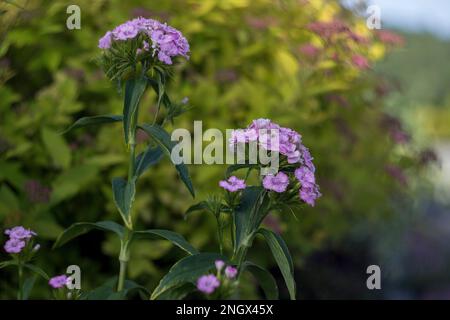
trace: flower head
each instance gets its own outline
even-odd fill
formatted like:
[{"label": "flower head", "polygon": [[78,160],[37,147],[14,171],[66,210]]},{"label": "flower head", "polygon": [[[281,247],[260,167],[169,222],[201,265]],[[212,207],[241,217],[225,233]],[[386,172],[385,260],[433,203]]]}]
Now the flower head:
[{"label": "flower head", "polygon": [[25,239],[29,239],[32,237],[37,235],[35,232],[29,229],[26,229],[22,226],[17,226],[6,230],[5,233],[7,236],[8,234],[11,239],[16,239],[20,240]]},{"label": "flower head", "polygon": [[20,253],[25,246],[26,244],[26,242],[22,240],[12,238],[5,243],[4,248],[7,253]]},{"label": "flower head", "polygon": [[227,278],[232,279],[236,277],[237,273],[237,268],[236,268],[232,266],[227,266],[225,269],[225,274]]},{"label": "flower head", "polygon": [[59,276],[52,277],[49,281],[49,285],[55,289],[62,288],[67,284],[69,278],[65,275],[57,275]]},{"label": "flower head", "polygon": [[171,58],[178,56],[182,56],[188,59],[189,45],[186,39],[179,30],[165,24],[163,24],[155,20],[139,17],[124,23],[107,32],[99,41],[99,48],[106,50],[110,49],[114,42],[126,41],[135,39],[139,36],[143,37],[143,48],[138,52],[147,51],[152,51],[152,57],[156,56],[159,61],[169,65],[173,63]]},{"label": "flower head", "polygon": [[223,180],[219,182],[219,186],[230,192],[235,192],[246,188],[246,185],[244,180],[240,179],[235,176],[232,176],[227,179],[229,180]]},{"label": "flower head", "polygon": [[286,191],[287,187],[289,184],[289,178],[286,174],[282,172],[279,172],[275,175],[268,175],[264,177],[263,181],[263,185],[265,189],[274,191],[280,193]]},{"label": "flower head", "polygon": [[202,275],[197,281],[197,286],[198,290],[204,293],[209,294],[213,293],[220,285],[220,282],[215,275]]}]

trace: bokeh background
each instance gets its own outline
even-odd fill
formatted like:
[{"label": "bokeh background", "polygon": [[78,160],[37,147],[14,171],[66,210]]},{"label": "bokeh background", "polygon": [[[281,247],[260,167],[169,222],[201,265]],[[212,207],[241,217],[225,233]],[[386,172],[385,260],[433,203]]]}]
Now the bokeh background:
[{"label": "bokeh background", "polygon": [[[204,128],[234,128],[246,126],[253,118],[265,117],[298,130],[315,157],[319,182],[323,196],[314,208],[269,216],[265,223],[284,236],[294,258],[299,299],[341,299],[450,298],[450,212],[449,208],[450,170],[450,76],[448,31],[439,14],[450,10],[446,1],[415,1],[427,6],[416,16],[409,1],[377,2],[381,7],[382,30],[368,30],[365,20],[365,4],[360,1],[290,0],[169,0],[165,1],[73,0],[13,0],[0,2],[0,229],[22,224],[37,231],[42,248],[36,263],[50,274],[63,274],[68,265],[78,264],[82,271],[82,289],[89,290],[97,287],[117,272],[118,243],[113,237],[99,232],[92,232],[56,250],[51,249],[52,243],[62,230],[77,221],[119,220],[112,201],[110,182],[112,177],[126,174],[126,154],[119,125],[83,129],[66,135],[58,134],[78,117],[121,112],[122,99],[95,63],[98,39],[108,30],[130,18],[141,16],[166,21],[183,32],[191,44],[191,59],[178,65],[169,90],[175,101],[188,97],[192,109],[177,120],[169,130],[179,127],[193,128],[193,120],[202,120]],[[181,233],[195,246],[203,251],[217,251],[214,219],[206,214],[193,215],[185,222],[183,213],[194,202],[180,182],[171,164],[162,163],[146,173],[139,183],[136,205],[139,213],[139,228],[167,228]],[[151,290],[182,253],[165,241],[146,241],[133,246],[129,277]],[[219,190],[217,183],[223,176],[225,166],[190,165],[190,170],[199,200]],[[249,257],[270,269],[277,278],[283,299],[288,297],[281,276],[264,243],[257,241]],[[3,268],[0,272],[0,299],[14,298],[17,281],[13,270]],[[373,264],[381,266],[382,290],[367,290],[366,267]],[[81,8],[81,30],[68,30],[66,7],[75,3]],[[263,297],[252,278],[245,278],[240,294],[242,298],[254,299]],[[155,95],[149,94],[142,103],[142,120],[149,119],[155,110]],[[45,281],[38,281],[31,298],[51,298],[50,291]],[[149,137],[140,132],[139,141],[143,146]],[[1,249],[0,261],[8,258]]]}]

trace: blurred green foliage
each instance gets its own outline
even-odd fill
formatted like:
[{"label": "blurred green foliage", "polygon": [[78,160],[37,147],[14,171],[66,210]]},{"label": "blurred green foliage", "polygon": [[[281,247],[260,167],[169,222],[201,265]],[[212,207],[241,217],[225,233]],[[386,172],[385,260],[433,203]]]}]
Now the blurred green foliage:
[{"label": "blurred green foliage", "polygon": [[[115,273],[117,267],[108,256],[117,257],[119,249],[115,239],[93,233],[52,252],[51,243],[64,228],[77,221],[94,221],[118,218],[110,190],[111,177],[125,175],[126,147],[121,139],[122,127],[115,125],[78,131],[65,135],[59,134],[78,117],[121,112],[122,100],[113,84],[107,81],[94,61],[98,40],[106,31],[132,17],[140,15],[166,21],[183,32],[191,45],[191,60],[178,65],[169,89],[174,101],[188,97],[192,109],[177,121],[174,127],[193,128],[193,120],[203,120],[203,129],[244,127],[253,119],[263,117],[299,131],[315,158],[317,174],[323,195],[315,208],[305,208],[293,215],[289,213],[270,218],[269,225],[282,231],[300,273],[303,259],[326,243],[335,241],[352,231],[353,226],[363,220],[370,224],[389,217],[393,213],[392,198],[409,195],[401,175],[414,179],[418,177],[417,150],[410,144],[396,145],[383,123],[383,97],[378,76],[353,66],[351,57],[354,53],[366,56],[371,63],[382,58],[386,49],[360,21],[333,1],[239,0],[104,1],[62,1],[31,0],[17,2],[20,6],[1,2],[0,87],[0,224],[2,228],[22,224],[37,231],[43,244],[38,262],[49,274],[63,273],[69,264],[78,264],[83,272],[83,288],[90,289],[98,286]],[[195,215],[184,221],[183,212],[194,202],[179,180],[171,164],[160,164],[145,174],[140,183],[136,206],[142,228],[166,228],[181,233],[195,246],[203,251],[216,251],[214,219],[206,215]],[[168,268],[182,253],[163,241],[138,243],[133,249],[129,277],[152,290]],[[352,31],[367,39],[367,43],[343,39],[328,43],[307,28],[314,21],[328,21],[337,17],[347,23]],[[190,171],[200,200],[218,189],[218,182],[223,176],[225,166],[191,165]],[[75,3],[81,7],[81,30],[66,29],[66,7]],[[0,298],[14,298],[14,290],[2,290],[15,287],[15,277],[2,277]],[[143,99],[141,114],[143,120],[150,119],[155,109],[154,94]],[[268,268],[275,262],[267,259],[265,245],[256,243],[262,250],[251,259]],[[240,295],[246,298],[261,297],[253,285],[246,285]],[[39,289],[32,293],[32,297],[50,297],[46,284],[38,283]],[[308,56],[301,49],[304,44],[312,44],[320,49],[318,55]],[[386,166],[395,166],[397,174],[386,174]],[[141,142],[148,138],[143,132],[139,134]]]}]

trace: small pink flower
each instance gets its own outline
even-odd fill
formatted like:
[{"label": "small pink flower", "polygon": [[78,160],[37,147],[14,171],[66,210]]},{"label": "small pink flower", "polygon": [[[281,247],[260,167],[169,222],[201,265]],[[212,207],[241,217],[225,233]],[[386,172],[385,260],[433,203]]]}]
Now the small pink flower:
[{"label": "small pink flower", "polygon": [[206,294],[210,294],[214,292],[220,285],[220,282],[215,275],[202,275],[197,281],[197,286],[198,290]]},{"label": "small pink flower", "polygon": [[231,279],[235,278],[237,274],[237,270],[236,268],[231,266],[227,266],[225,270],[225,274],[227,278]]},{"label": "small pink flower", "polygon": [[368,60],[364,56],[356,54],[352,56],[352,64],[356,67],[362,70],[366,69],[370,67]]},{"label": "small pink flower", "polygon": [[49,280],[49,285],[55,289],[62,288],[66,285],[68,281],[68,277],[65,275],[60,275],[54,277]]},{"label": "small pink flower", "polygon": [[231,176],[228,180],[223,180],[219,182],[219,186],[230,192],[235,192],[246,188],[246,185],[244,180],[240,179],[235,176]]},{"label": "small pink flower", "polygon": [[267,175],[263,180],[263,185],[265,189],[274,191],[280,193],[285,192],[289,183],[289,179],[287,175],[282,172],[277,173],[279,174],[273,175]]}]

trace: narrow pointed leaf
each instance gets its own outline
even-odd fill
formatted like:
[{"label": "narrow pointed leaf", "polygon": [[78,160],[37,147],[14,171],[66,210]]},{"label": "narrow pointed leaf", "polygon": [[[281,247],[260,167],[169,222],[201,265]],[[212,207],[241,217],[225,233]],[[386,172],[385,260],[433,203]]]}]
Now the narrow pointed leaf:
[{"label": "narrow pointed leaf", "polygon": [[255,231],[254,226],[257,220],[259,211],[261,207],[261,202],[263,198],[265,190],[261,187],[249,187],[244,190],[239,204],[234,213],[235,235],[235,250],[243,245],[249,246],[252,238]]},{"label": "narrow pointed leaf", "polygon": [[125,87],[125,93],[123,115],[124,130],[125,136],[125,141],[127,145],[130,138],[134,135],[134,131],[136,128],[137,121],[138,107],[140,100],[144,93],[147,85],[147,81],[144,77],[140,77],[127,80]]},{"label": "narrow pointed leaf", "polygon": [[208,204],[206,201],[202,201],[198,203],[193,205],[190,207],[188,209],[185,213],[185,217],[194,212],[198,211],[207,210],[208,208]]},{"label": "narrow pointed leaf", "polygon": [[72,130],[87,126],[103,124],[117,122],[124,120],[122,115],[98,115],[100,116],[83,117],[77,120],[68,128],[63,132],[62,133],[64,134]]},{"label": "narrow pointed leaf", "polygon": [[[155,141],[162,149],[167,156],[171,159],[171,154],[172,148],[176,145],[175,142],[171,141],[170,135],[160,126],[156,125],[143,124],[138,127],[143,130],[152,137]],[[193,197],[195,197],[195,192],[189,174],[186,164],[181,163],[176,165],[175,166],[181,179],[188,189]]]},{"label": "narrow pointed leaf", "polygon": [[13,260],[9,260],[7,261],[1,262],[0,265],[0,269],[10,266],[16,265],[18,264],[17,261]]},{"label": "narrow pointed leaf", "polygon": [[59,235],[53,247],[53,248],[57,248],[63,245],[71,240],[92,230],[96,229],[106,231],[111,231],[117,234],[121,238],[123,237],[124,227],[114,222],[110,221],[102,221],[94,223],[86,222],[76,223],[72,225]]},{"label": "narrow pointed leaf", "polygon": [[34,265],[30,264],[24,264],[24,266],[36,274],[40,275],[42,277],[47,280],[49,280],[49,277],[45,271],[38,267]]},{"label": "narrow pointed leaf", "polygon": [[263,268],[249,261],[245,261],[242,267],[244,271],[249,271],[256,278],[259,284],[263,290],[267,300],[276,300],[279,298],[278,291],[278,287],[276,282],[270,272]]},{"label": "narrow pointed leaf", "polygon": [[135,186],[134,182],[128,182],[121,178],[115,178],[112,180],[113,198],[115,203],[124,221],[127,226],[130,222],[130,212],[132,205],[134,201],[135,193]]},{"label": "narrow pointed leaf", "polygon": [[190,283],[194,285],[199,277],[207,273],[215,268],[214,262],[219,259],[222,260],[227,261],[226,257],[216,253],[202,253],[186,257],[178,261],[161,280],[157,287],[153,292],[151,296],[151,300],[157,299],[169,290],[179,287],[185,284]]},{"label": "narrow pointed leaf", "polygon": [[136,162],[135,174],[134,175],[136,179],[141,175],[151,166],[159,162],[162,157],[164,153],[160,146],[155,147],[151,147],[149,146],[145,151],[138,155]]},{"label": "narrow pointed leaf", "polygon": [[259,234],[263,235],[275,259],[282,274],[289,292],[291,300],[296,300],[296,284],[294,278],[294,265],[290,254],[286,244],[282,238],[277,234],[269,230],[262,228],[261,227],[258,231]]},{"label": "narrow pointed leaf", "polygon": [[28,300],[31,292],[33,288],[37,278],[36,274],[32,276],[25,279],[22,289],[23,294],[23,298],[24,300]]},{"label": "narrow pointed leaf", "polygon": [[168,230],[156,229],[150,229],[152,230],[139,231],[133,232],[133,239],[141,239],[148,238],[152,239],[159,238],[163,238],[171,242],[189,254],[194,255],[199,253],[198,250],[193,247],[184,237],[177,233]]}]

